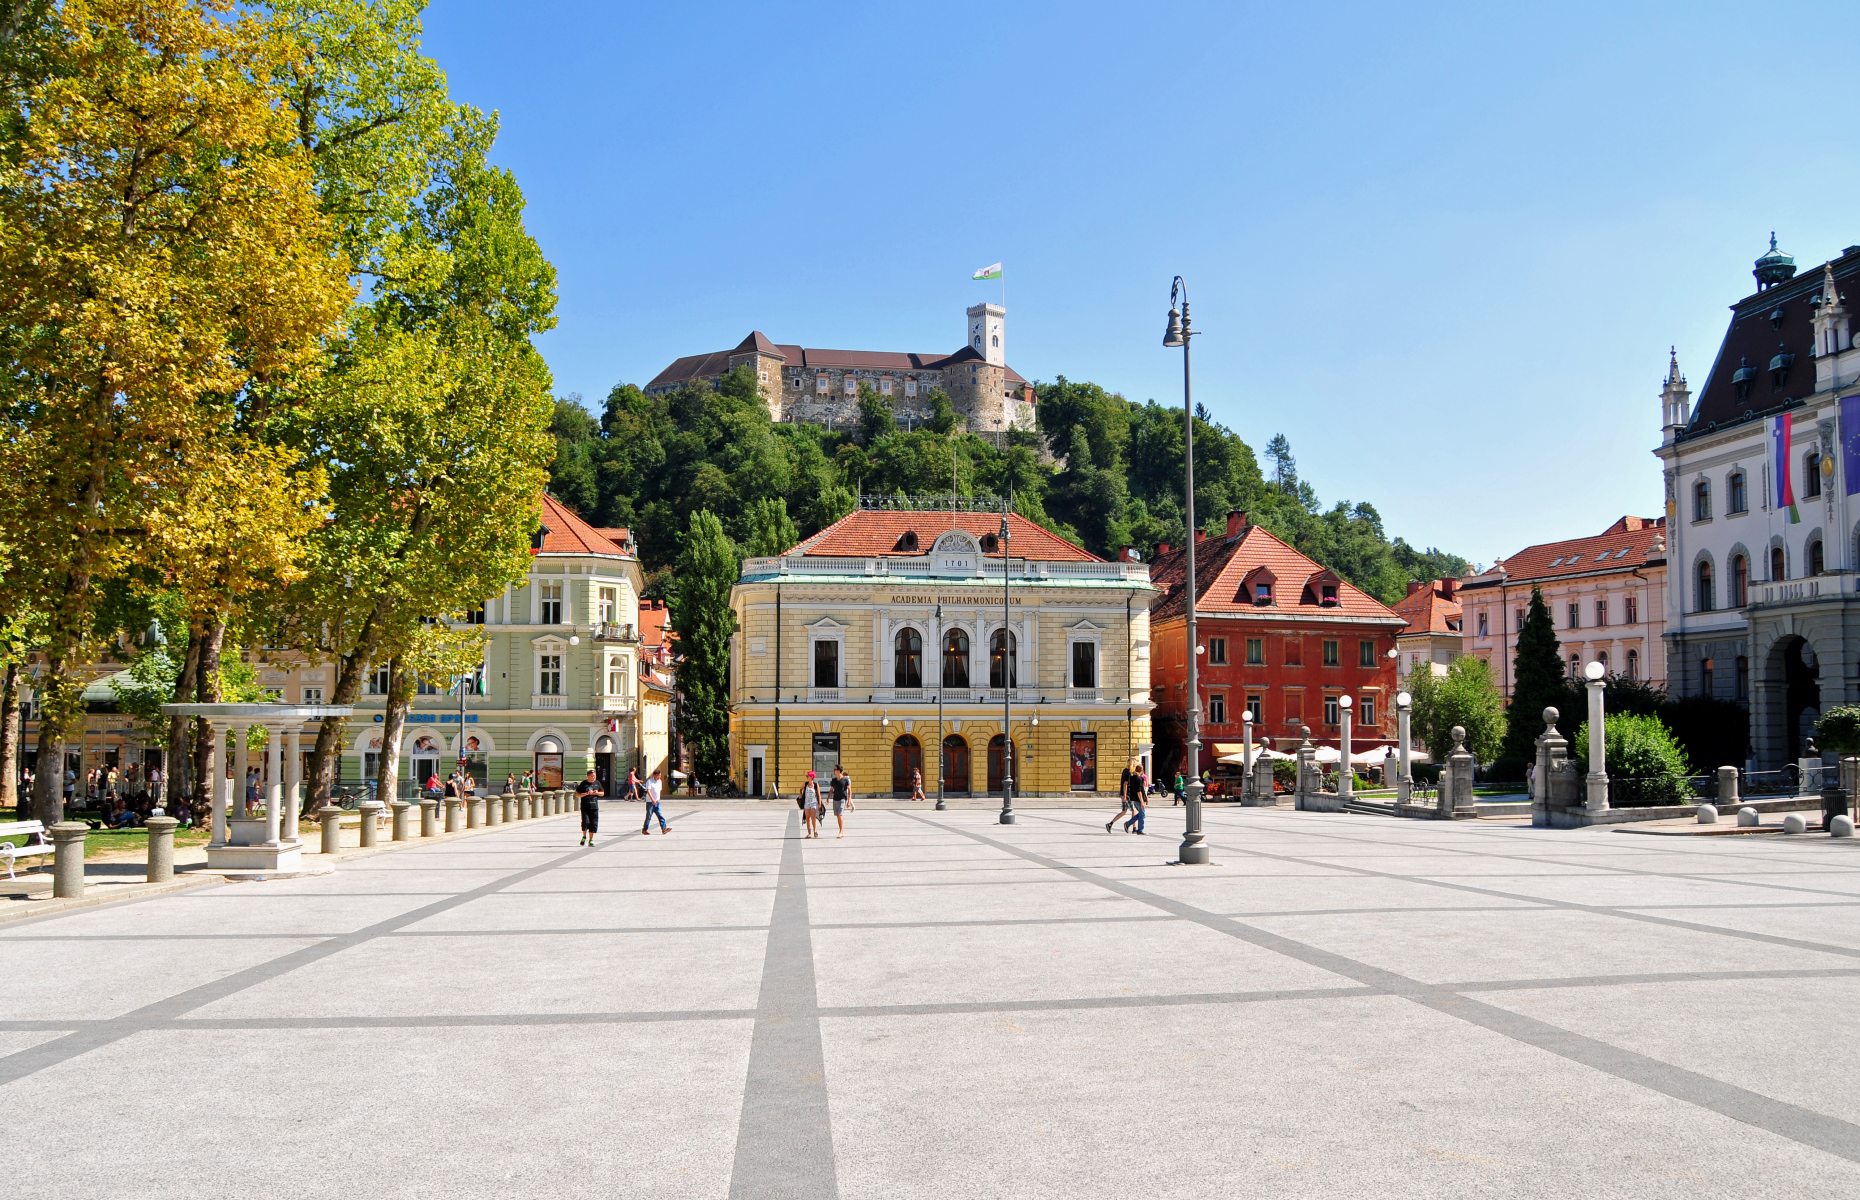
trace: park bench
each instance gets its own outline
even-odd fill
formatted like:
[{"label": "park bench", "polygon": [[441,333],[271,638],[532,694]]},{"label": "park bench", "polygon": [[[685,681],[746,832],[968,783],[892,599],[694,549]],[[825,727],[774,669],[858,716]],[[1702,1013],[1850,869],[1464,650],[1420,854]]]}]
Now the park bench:
[{"label": "park bench", "polygon": [[24,845],[15,845],[9,841],[0,840],[0,859],[4,859],[10,879],[16,878],[14,866],[15,858],[52,855],[56,852],[54,846],[47,841],[44,824],[35,820],[30,821],[0,822],[0,839],[20,835],[26,836],[30,840]]}]

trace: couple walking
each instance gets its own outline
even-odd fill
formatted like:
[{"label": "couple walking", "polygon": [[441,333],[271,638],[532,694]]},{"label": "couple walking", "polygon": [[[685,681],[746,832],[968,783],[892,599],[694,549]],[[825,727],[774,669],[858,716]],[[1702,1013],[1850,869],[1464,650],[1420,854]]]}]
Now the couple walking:
[{"label": "couple walking", "polygon": [[[809,770],[797,801],[807,831],[805,837],[818,838],[823,813],[823,802],[815,771]],[[851,782],[842,765],[835,764],[829,786],[832,809],[838,828],[837,837],[844,838],[844,811],[854,808],[851,799]]]},{"label": "couple walking", "polygon": [[[591,845],[598,830],[600,811],[600,800],[605,794],[594,770],[589,770],[584,780],[575,788],[580,798],[581,824],[581,845]],[[655,770],[645,786],[646,806],[645,819],[642,825],[642,835],[649,835],[652,820],[656,817],[659,822],[661,834],[669,834],[669,826],[663,813],[661,804],[662,786],[662,771]]]},{"label": "couple walking", "polygon": [[1119,817],[1125,818],[1124,829],[1127,833],[1146,834],[1145,819],[1147,807],[1147,782],[1138,759],[1132,758],[1122,774],[1120,782],[1120,808],[1118,816],[1107,822],[1105,828],[1107,833],[1111,832]]}]

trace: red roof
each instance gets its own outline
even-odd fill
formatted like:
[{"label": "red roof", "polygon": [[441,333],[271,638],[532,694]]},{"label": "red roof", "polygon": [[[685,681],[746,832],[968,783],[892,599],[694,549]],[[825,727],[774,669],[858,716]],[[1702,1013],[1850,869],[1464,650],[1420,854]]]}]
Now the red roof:
[{"label": "red roof", "polygon": [[[1001,514],[982,511],[930,511],[856,510],[785,553],[813,557],[920,557],[928,554],[940,536],[956,528],[964,531],[978,539],[1000,532]],[[1038,561],[1103,562],[1100,558],[1016,513],[1009,513],[1010,549],[1015,558]],[[1000,548],[982,551],[985,558],[1001,557]],[[915,548],[908,548],[907,534],[915,534]]]},{"label": "red roof", "polygon": [[[1327,617],[1383,618],[1394,624],[1402,620],[1387,607],[1257,525],[1241,525],[1234,534],[1207,538],[1195,546],[1198,596],[1196,613],[1295,614],[1319,621]],[[1185,614],[1187,552],[1179,548],[1158,557],[1151,567],[1151,581],[1166,594],[1152,609],[1152,622]],[[1255,605],[1250,587],[1243,593],[1242,584],[1261,566],[1272,575],[1272,603]],[[1336,584],[1336,602],[1322,604],[1322,589],[1327,582]]]},{"label": "red roof", "polygon": [[604,531],[590,525],[555,498],[545,493],[542,498],[542,523],[547,529],[539,552],[545,554],[587,554],[632,557],[631,553],[618,544]]},{"label": "red roof", "polygon": [[1391,610],[1407,622],[1405,633],[1457,633],[1461,631],[1462,604],[1449,594],[1457,588],[1457,580],[1445,579],[1411,586],[1411,593],[1393,606]]},{"label": "red roof", "polygon": [[[1622,517],[1600,535],[1529,546],[1494,564],[1493,572],[1503,568],[1505,583],[1529,582],[1576,576],[1621,573],[1665,562],[1665,518]],[[1496,586],[1498,580],[1467,580],[1466,587]]]}]

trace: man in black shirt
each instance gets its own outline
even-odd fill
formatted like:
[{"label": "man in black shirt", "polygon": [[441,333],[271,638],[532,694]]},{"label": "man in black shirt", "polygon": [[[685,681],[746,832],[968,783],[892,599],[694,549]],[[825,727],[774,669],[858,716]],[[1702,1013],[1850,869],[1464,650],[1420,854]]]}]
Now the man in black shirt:
[{"label": "man in black shirt", "polygon": [[838,837],[844,838],[844,810],[851,807],[850,792],[851,782],[842,765],[836,764],[830,784],[830,793],[832,809],[838,828]]},{"label": "man in black shirt", "polygon": [[580,844],[590,846],[598,829],[600,800],[604,793],[598,781],[594,770],[589,770],[585,779],[575,787],[580,800],[582,838]]}]

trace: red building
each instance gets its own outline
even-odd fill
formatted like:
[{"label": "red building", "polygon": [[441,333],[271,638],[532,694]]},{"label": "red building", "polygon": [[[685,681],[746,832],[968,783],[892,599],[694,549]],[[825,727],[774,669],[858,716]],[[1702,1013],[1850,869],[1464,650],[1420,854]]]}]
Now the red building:
[{"label": "red building", "polygon": [[[1356,753],[1394,743],[1397,666],[1391,655],[1404,618],[1235,511],[1228,514],[1226,534],[1217,537],[1197,536],[1196,555],[1202,766],[1210,769],[1221,756],[1241,750],[1243,711],[1253,710],[1255,739],[1267,735],[1279,749],[1295,746],[1300,725],[1309,725],[1314,744],[1336,746],[1340,736],[1339,697],[1355,698],[1352,741]],[[1152,567],[1152,582],[1164,593],[1151,609],[1152,674],[1157,756],[1162,779],[1169,778],[1180,763],[1186,717],[1186,552],[1163,545]]]}]

